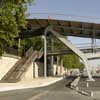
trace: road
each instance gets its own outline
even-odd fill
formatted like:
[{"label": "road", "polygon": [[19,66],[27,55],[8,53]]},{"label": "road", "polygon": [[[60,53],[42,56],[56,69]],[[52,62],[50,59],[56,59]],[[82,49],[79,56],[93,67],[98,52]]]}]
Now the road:
[{"label": "road", "polygon": [[75,91],[70,89],[71,88],[66,87],[66,85],[67,81],[65,80],[61,80],[61,81],[49,86],[41,88],[31,89],[16,90],[14,91],[4,92],[0,93],[0,100],[96,100],[98,99],[94,99],[91,97],[85,96],[80,94]]}]

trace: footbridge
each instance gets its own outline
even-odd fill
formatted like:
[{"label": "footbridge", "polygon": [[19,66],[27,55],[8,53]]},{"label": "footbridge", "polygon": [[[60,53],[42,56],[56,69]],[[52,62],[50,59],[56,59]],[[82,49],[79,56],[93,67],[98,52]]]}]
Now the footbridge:
[{"label": "footbridge", "polygon": [[[90,47],[91,48],[87,47],[89,48],[77,48],[81,51],[82,51],[87,58],[88,60],[99,59],[100,59],[100,48],[95,48],[95,52],[92,51],[94,50]],[[53,52],[49,51],[48,51],[47,55],[50,56],[64,55],[68,54],[66,55],[74,53],[70,50],[68,49],[64,49],[62,50],[54,50]]]},{"label": "footbridge", "polygon": [[[64,37],[67,36],[74,36],[87,38],[91,38],[92,40],[92,44],[94,45],[96,40],[94,39],[100,39],[100,24],[96,23],[83,22],[70,20],[64,20],[50,19],[46,18],[48,19],[39,19],[33,18],[35,19],[27,19],[28,23],[27,26],[27,30],[23,30],[22,33],[21,35],[20,33],[20,38],[28,38],[36,36],[42,35],[44,39],[44,75],[46,78],[47,74],[47,54],[48,56],[47,51],[48,53],[47,48],[48,37],[51,36],[50,38],[51,40],[51,50],[53,50],[53,37],[55,37],[63,43],[70,51],[74,53],[80,57],[84,63],[87,70],[88,74],[90,80],[93,80],[91,75],[89,69],[88,59],[93,57],[94,55],[95,59],[99,54],[94,54],[96,55],[92,54],[91,56],[90,52],[87,57],[86,54],[85,54],[78,48],[68,40]],[[53,54],[51,58],[51,59],[53,65]],[[93,45],[93,49],[94,51],[94,47]]]}]

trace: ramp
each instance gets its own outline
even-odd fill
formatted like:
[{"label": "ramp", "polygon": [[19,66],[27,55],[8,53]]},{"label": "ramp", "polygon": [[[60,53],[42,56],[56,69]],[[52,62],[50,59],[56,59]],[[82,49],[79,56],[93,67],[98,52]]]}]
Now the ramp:
[{"label": "ramp", "polygon": [[90,80],[94,80],[93,79],[90,73],[88,64],[87,59],[87,58],[84,54],[84,53],[80,51],[77,47],[74,46],[76,45],[74,45],[62,35],[52,29],[52,27],[48,27],[46,30],[46,33],[49,32],[53,33],[54,37],[55,36],[63,43],[77,55],[81,58],[84,63],[87,70],[88,76]]}]

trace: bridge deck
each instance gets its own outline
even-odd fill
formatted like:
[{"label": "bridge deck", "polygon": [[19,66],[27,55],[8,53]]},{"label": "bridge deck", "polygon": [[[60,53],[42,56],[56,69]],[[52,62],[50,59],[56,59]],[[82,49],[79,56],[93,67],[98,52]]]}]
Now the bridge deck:
[{"label": "bridge deck", "polygon": [[73,36],[84,37],[88,37],[86,38],[91,37],[93,37],[95,34],[95,38],[100,38],[100,24],[94,23],[83,22],[75,21],[63,20],[47,19],[27,19],[28,23],[27,25],[28,29],[26,32],[25,31],[22,37],[31,37],[35,35],[39,35],[44,34],[44,30],[47,26],[51,25],[55,27],[53,28],[58,32],[68,36]]}]

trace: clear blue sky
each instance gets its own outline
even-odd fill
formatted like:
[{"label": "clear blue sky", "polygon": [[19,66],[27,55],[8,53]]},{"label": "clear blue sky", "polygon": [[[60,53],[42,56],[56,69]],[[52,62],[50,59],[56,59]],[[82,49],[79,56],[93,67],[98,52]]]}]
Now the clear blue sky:
[{"label": "clear blue sky", "polygon": [[[52,18],[58,19],[62,19],[69,20],[69,19],[73,20],[77,20],[89,22],[93,22],[100,23],[100,0],[35,0],[35,4],[31,5],[28,10],[28,12],[32,15],[30,15],[31,17],[29,18],[48,18],[49,15]],[[71,37],[69,39],[74,43],[76,44],[83,43],[91,42],[90,39],[75,38]],[[65,17],[66,16],[57,16],[50,14],[46,15],[42,15],[32,14],[33,13],[44,13],[46,12],[51,13],[56,13],[69,15]],[[97,64],[95,63],[99,64],[100,60],[98,61],[98,60],[90,63],[93,64]],[[100,44],[100,41],[98,41],[99,42]],[[80,17],[81,16],[83,17]]]},{"label": "clear blue sky", "polygon": [[83,15],[92,16],[96,16],[100,17],[100,12],[99,14],[100,8],[100,0],[35,0],[35,5],[33,7],[33,12],[36,11],[40,11],[38,12],[43,11],[54,12],[63,13],[70,14]]}]

